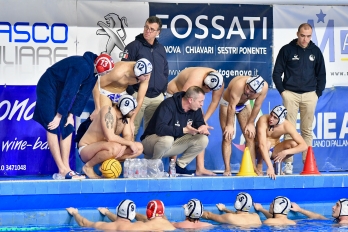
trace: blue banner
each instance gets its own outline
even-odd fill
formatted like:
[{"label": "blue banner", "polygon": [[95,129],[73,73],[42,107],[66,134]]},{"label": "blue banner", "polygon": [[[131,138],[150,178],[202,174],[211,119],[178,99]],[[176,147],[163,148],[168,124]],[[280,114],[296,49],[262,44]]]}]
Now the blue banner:
[{"label": "blue banner", "polygon": [[272,36],[273,20],[272,7],[268,5],[245,5],[223,4],[172,4],[150,3],[150,15],[155,15],[161,19],[163,25],[159,40],[165,47],[169,64],[169,80],[176,76],[181,70],[187,67],[193,67],[200,66],[213,68],[219,71],[225,78],[226,87],[233,77],[241,75],[261,75],[271,85],[272,61]]},{"label": "blue banner", "polygon": [[[41,125],[32,119],[36,102],[36,86],[0,86],[0,126],[1,130],[0,137],[1,146],[0,159],[0,176],[40,175],[51,174],[57,171],[57,167],[50,152],[47,142],[46,131]],[[70,162],[71,168],[75,168],[75,149],[72,150],[73,155],[70,156]]]}]

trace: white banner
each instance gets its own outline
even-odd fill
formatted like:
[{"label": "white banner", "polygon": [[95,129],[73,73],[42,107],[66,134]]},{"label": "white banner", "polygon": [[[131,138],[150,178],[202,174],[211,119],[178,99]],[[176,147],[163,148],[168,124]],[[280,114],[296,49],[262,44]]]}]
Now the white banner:
[{"label": "white banner", "polygon": [[143,32],[143,27],[147,18],[149,17],[149,7],[148,3],[121,2],[107,1],[78,1],[77,4],[78,25],[77,50],[77,54],[82,54],[87,50],[97,53],[105,52],[111,55],[115,61],[115,62],[120,60],[119,55],[127,44],[133,41],[137,35]]},{"label": "white banner", "polygon": [[20,1],[2,1],[0,9],[0,85],[36,85],[40,77],[47,68],[58,61],[68,56],[76,54],[76,0],[53,0],[49,1],[43,0],[22,0]]},{"label": "white banner", "polygon": [[327,77],[326,88],[329,88],[333,86],[348,86],[348,71],[347,67],[348,63],[348,14],[347,16],[348,6],[312,6],[290,5],[274,5],[273,9],[274,43],[274,61],[281,47],[288,43],[293,39],[297,38],[297,29],[300,24],[305,23],[310,23],[313,27],[312,41],[320,48],[323,53],[325,61]]}]

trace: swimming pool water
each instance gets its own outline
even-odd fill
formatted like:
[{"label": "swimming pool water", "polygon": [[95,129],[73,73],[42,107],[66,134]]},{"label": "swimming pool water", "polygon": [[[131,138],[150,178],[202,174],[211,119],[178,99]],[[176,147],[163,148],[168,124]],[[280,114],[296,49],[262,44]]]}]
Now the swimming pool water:
[{"label": "swimming pool water", "polygon": [[[230,231],[234,232],[244,231],[261,232],[274,231],[313,232],[328,232],[330,231],[335,232],[348,231],[348,226],[340,226],[331,220],[318,220],[302,219],[297,221],[296,219],[297,225],[293,226],[269,226],[263,225],[257,228],[243,228],[230,225],[215,224],[212,228],[201,230],[189,230],[192,231],[202,231],[206,232],[221,231]],[[46,231],[50,232],[55,231],[62,231],[64,232],[69,231],[73,231],[78,232],[83,231],[100,232],[103,230],[98,230],[91,228],[84,228],[77,226],[34,226],[30,227],[0,227],[0,231],[38,231],[42,232]],[[186,230],[178,229],[174,231],[184,231]]]}]

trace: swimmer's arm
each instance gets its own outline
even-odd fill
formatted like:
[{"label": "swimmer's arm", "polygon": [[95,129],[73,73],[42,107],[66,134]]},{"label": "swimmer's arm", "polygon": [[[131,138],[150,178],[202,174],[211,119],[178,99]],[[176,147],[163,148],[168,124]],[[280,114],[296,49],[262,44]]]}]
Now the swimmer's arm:
[{"label": "swimmer's arm", "polygon": [[144,100],[145,96],[146,93],[148,88],[149,82],[149,80],[145,80],[140,83],[138,92],[137,97],[137,102],[138,104],[135,110],[134,109],[134,113],[131,118],[131,122],[134,122],[135,118],[137,114],[140,110]]},{"label": "swimmer's arm", "polygon": [[259,145],[259,149],[261,153],[262,157],[266,164],[268,168],[272,169],[273,167],[269,154],[267,144],[267,137],[266,132],[268,128],[267,115],[263,115],[265,116],[261,116],[258,121],[256,126],[257,128],[257,137]]},{"label": "swimmer's arm", "polygon": [[255,203],[253,204],[254,206],[255,211],[256,211],[260,212],[264,214],[266,218],[271,218],[274,216],[268,212],[270,211],[268,211],[262,207],[263,206],[259,203]]},{"label": "swimmer's arm", "polygon": [[139,213],[136,213],[135,219],[138,221],[147,222],[148,221],[147,216]]},{"label": "swimmer's arm", "polygon": [[307,210],[303,209],[298,205],[294,202],[291,202],[292,207],[290,209],[291,211],[298,212],[308,217],[308,218],[315,219],[323,219],[323,220],[327,219],[327,218],[320,214],[312,212],[312,211]]},{"label": "swimmer's arm", "polygon": [[208,211],[204,211],[202,217],[203,218],[208,220],[212,220],[220,223],[227,223],[229,222],[228,217],[231,215],[229,214],[224,214],[220,215],[216,214],[213,213]]},{"label": "swimmer's arm", "polygon": [[94,227],[94,225],[95,223],[90,221],[82,216],[78,213],[78,209],[71,207],[70,208],[66,208],[66,209],[70,215],[72,215],[76,221],[79,226],[84,227]]},{"label": "swimmer's arm", "polygon": [[219,104],[220,100],[224,90],[224,83],[220,89],[216,91],[212,91],[212,100],[204,116],[204,121],[207,122],[208,120],[217,108]]},{"label": "swimmer's arm", "polygon": [[129,119],[128,120],[128,124],[125,125],[123,130],[122,133],[122,137],[127,140],[129,141],[133,141],[134,143],[134,138],[133,134],[131,130],[131,123]]},{"label": "swimmer's arm", "polygon": [[252,123],[254,125],[255,120],[260,111],[262,104],[267,94],[268,90],[268,85],[266,82],[265,85],[264,85],[261,93],[259,97],[256,98],[252,111],[247,123]]},{"label": "swimmer's arm", "polygon": [[110,220],[111,221],[115,221],[117,219],[117,215],[114,214],[107,209],[109,208],[100,207],[98,208],[97,208],[102,215],[103,213],[103,215],[108,217]]},{"label": "swimmer's arm", "polygon": [[301,135],[297,132],[296,128],[288,121],[285,121],[284,124],[285,130],[293,139],[298,145],[292,148],[288,149],[285,150],[287,154],[287,155],[292,154],[296,154],[307,150],[308,146]]}]

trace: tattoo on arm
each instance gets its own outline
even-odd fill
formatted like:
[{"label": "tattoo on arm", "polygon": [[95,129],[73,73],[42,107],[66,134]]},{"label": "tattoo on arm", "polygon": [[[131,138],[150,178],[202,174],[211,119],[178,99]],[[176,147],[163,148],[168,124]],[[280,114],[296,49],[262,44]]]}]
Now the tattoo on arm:
[{"label": "tattoo on arm", "polygon": [[109,125],[110,125],[110,129],[112,129],[114,121],[114,118],[111,112],[111,108],[109,105],[109,109],[107,110],[109,110],[105,115],[104,119],[106,124],[107,129],[109,129]]}]

